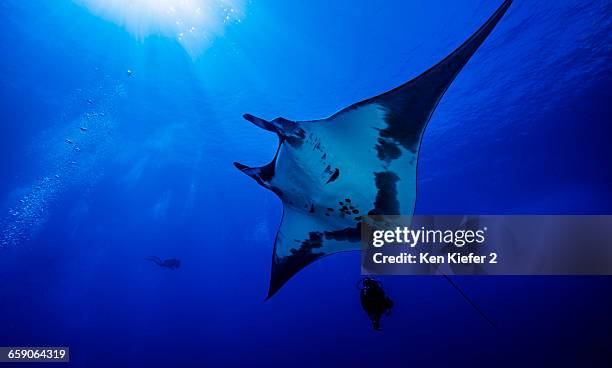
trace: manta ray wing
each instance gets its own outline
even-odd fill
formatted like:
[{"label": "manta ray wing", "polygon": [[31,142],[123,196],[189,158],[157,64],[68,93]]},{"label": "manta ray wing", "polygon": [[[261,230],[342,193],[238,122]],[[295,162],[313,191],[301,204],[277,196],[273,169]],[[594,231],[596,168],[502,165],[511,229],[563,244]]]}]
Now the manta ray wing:
[{"label": "manta ray wing", "polygon": [[306,266],[316,260],[330,254],[360,248],[360,222],[363,215],[413,215],[416,198],[416,178],[419,147],[424,130],[440,100],[457,75],[502,18],[512,1],[506,0],[488,20],[463,44],[440,62],[414,79],[390,91],[347,107],[327,119],[297,122],[279,118],[269,121],[246,114],[245,118],[259,127],[277,133],[280,145],[272,162],[262,167],[253,168],[237,163],[236,167],[265,187],[277,194],[283,203],[284,213],[275,243],[268,298],[274,295],[289,279]]}]

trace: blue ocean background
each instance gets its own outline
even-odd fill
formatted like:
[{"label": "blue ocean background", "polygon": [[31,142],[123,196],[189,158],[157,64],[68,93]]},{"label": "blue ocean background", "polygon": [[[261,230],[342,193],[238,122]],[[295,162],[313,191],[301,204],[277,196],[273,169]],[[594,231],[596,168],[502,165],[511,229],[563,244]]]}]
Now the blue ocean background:
[{"label": "blue ocean background", "polygon": [[[607,366],[612,344],[612,280],[608,277],[458,277],[454,279],[497,325],[494,329],[441,277],[390,277],[380,278],[396,305],[391,316],[383,320],[383,332],[373,331],[360,305],[356,285],[360,277],[359,253],[345,253],[319,260],[292,279],[274,298],[265,302],[274,237],[282,212],[281,201],[233,167],[233,160],[252,165],[268,163],[276,150],[276,137],[242,120],[242,114],[303,120],[325,117],[348,105],[388,90],[416,76],[451,52],[486,20],[502,1],[462,0],[402,1],[246,1],[240,22],[232,22],[198,55],[191,54],[175,38],[154,34],[140,39],[121,26],[72,1],[11,1],[0,3],[0,239],[0,346],[69,346],[74,367],[185,367],[450,366],[554,365]],[[417,214],[612,214],[612,57],[612,2],[604,0],[517,1],[458,77],[437,108],[424,136],[419,165]],[[162,269],[142,259],[149,255],[181,258],[182,267],[175,271]]]}]

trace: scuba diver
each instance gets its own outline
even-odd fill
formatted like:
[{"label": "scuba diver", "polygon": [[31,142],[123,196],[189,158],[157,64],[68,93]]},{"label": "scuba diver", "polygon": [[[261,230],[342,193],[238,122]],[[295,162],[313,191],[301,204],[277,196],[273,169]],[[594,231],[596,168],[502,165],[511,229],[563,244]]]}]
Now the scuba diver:
[{"label": "scuba diver", "polygon": [[385,293],[380,282],[372,278],[367,277],[360,282],[360,298],[362,307],[370,319],[374,330],[381,331],[380,322],[382,315],[389,316],[394,303]]},{"label": "scuba diver", "polygon": [[158,265],[158,266],[170,269],[178,269],[180,266],[181,261],[179,259],[171,258],[163,260],[158,257],[154,256],[147,256],[149,257],[145,257],[145,260],[151,261]]}]

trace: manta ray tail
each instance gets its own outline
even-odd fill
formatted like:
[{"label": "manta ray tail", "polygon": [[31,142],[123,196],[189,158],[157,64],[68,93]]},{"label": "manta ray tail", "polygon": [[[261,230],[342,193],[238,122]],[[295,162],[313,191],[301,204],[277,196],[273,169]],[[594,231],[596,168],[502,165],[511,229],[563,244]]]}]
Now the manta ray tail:
[{"label": "manta ray tail", "polygon": [[482,310],[463,290],[463,289],[452,280],[447,274],[441,273],[445,279],[452,287],[458,291],[458,292],[469,305],[472,306],[475,311],[489,324],[494,328],[496,328],[495,324]]}]

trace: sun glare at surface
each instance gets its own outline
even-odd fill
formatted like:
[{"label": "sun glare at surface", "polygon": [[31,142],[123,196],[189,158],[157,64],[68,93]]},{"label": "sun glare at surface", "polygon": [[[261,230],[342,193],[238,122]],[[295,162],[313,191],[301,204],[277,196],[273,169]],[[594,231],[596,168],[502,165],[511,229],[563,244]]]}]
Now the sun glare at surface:
[{"label": "sun glare at surface", "polygon": [[187,51],[191,56],[197,56],[209,45],[214,38],[222,34],[226,24],[240,21],[245,0],[105,0],[74,0],[90,9],[95,14],[123,26],[136,37],[143,39],[150,35],[155,34],[175,38]]}]

